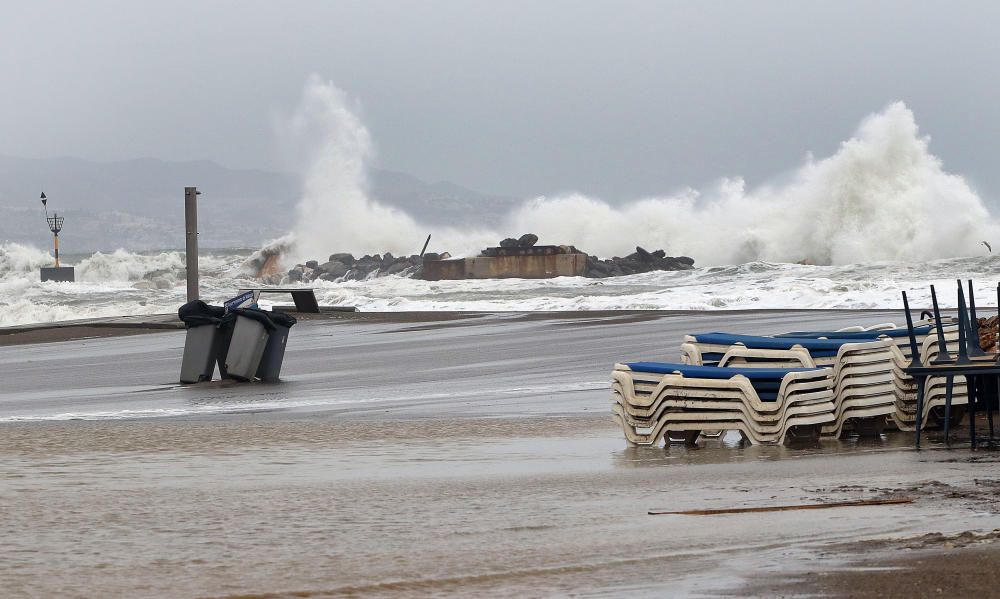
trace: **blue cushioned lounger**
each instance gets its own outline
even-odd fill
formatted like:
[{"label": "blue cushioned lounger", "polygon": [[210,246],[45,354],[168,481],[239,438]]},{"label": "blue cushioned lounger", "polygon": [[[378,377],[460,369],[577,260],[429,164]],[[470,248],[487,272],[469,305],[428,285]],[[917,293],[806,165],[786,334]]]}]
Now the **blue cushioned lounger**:
[{"label": "blue cushioned lounger", "polygon": [[740,344],[751,349],[763,349],[786,350],[798,345],[808,350],[813,357],[831,357],[836,356],[841,346],[847,343],[858,342],[858,339],[841,338],[835,339],[822,339],[803,337],[770,337],[721,333],[691,334],[699,343],[714,345],[733,345]]},{"label": "blue cushioned lounger", "polygon": [[[825,337],[831,339],[869,340],[874,340],[880,337],[884,336],[892,338],[908,337],[908,328],[898,328],[878,331],[861,331],[851,332],[821,331],[795,332],[786,333],[773,336],[776,338],[814,338]],[[913,328],[916,335],[925,335],[931,333],[931,325],[926,325]]]},{"label": "blue cushioned lounger", "polygon": [[738,375],[742,375],[749,379],[761,401],[776,401],[783,378],[789,373],[796,372],[809,372],[823,369],[821,368],[754,368],[732,367],[698,366],[674,363],[648,362],[625,363],[635,373],[666,374],[678,373],[689,378],[720,379],[728,379]]},{"label": "blue cushioned lounger", "polygon": [[753,381],[780,381],[790,372],[805,372],[821,370],[823,368],[753,368],[731,367],[699,366],[675,363],[649,362],[634,362],[624,364],[633,371],[661,374],[679,373],[687,377],[713,379],[727,379],[740,374]]}]

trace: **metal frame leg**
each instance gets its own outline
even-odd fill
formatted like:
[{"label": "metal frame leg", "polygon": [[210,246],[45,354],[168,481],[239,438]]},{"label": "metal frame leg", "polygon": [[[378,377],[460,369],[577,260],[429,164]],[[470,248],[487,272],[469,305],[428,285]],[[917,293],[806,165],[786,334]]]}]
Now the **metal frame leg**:
[{"label": "metal frame leg", "polygon": [[954,377],[948,376],[946,379],[946,400],[945,405],[944,436],[946,444],[950,443],[950,437],[949,435],[951,418],[954,381]]},{"label": "metal frame leg", "polygon": [[[994,434],[993,404],[997,394],[997,388],[993,388],[987,389],[987,380],[983,380],[983,391],[982,395],[986,398],[986,408],[990,442],[992,443]],[[992,382],[998,382],[1000,379],[996,379]]]},{"label": "metal frame leg", "polygon": [[917,400],[915,426],[915,444],[916,448],[920,449],[920,440],[922,425],[923,425],[922,418],[925,384],[926,377],[922,376],[916,376],[917,388]]},{"label": "metal frame leg", "polygon": [[969,430],[971,447],[975,449],[977,445],[976,438],[976,428],[975,424],[976,412],[976,400],[977,398],[975,389],[976,377],[973,375],[966,375],[968,395]]}]

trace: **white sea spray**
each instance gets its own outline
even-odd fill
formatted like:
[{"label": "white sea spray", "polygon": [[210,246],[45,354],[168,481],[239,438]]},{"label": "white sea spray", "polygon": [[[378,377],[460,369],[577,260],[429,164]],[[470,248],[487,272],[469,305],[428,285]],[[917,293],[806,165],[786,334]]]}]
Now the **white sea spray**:
[{"label": "white sea spray", "polygon": [[999,228],[981,199],[962,177],[946,172],[940,160],[930,153],[928,137],[920,137],[913,113],[900,101],[865,119],[855,134],[830,157],[817,160],[810,157],[796,172],[789,183],[747,190],[742,179],[723,179],[713,190],[687,190],[673,196],[643,199],[616,207],[579,193],[540,198],[527,202],[513,217],[512,231],[530,230],[549,240],[565,240],[602,256],[627,254],[638,244],[650,248],[664,248],[668,254],[693,256],[701,265],[738,264],[751,261],[790,262],[808,261],[817,264],[844,264],[890,260],[914,262],[941,258],[983,255],[982,240],[998,239]]},{"label": "white sea spray", "polygon": [[359,106],[336,87],[313,76],[306,85],[300,105],[282,129],[286,144],[297,148],[303,170],[298,224],[287,239],[294,247],[287,262],[321,259],[334,251],[414,253],[427,232],[434,232],[434,248],[469,256],[507,236],[535,232],[544,244],[569,244],[603,257],[632,253],[637,245],[695,258],[699,265],[739,264],[753,261],[798,262],[831,265],[890,260],[911,262],[983,254],[982,240],[998,240],[999,227],[978,195],[962,177],[946,171],[941,161],[929,151],[929,138],[920,134],[913,112],[899,101],[864,119],[854,134],[831,156],[819,159],[809,156],[784,183],[748,189],[742,178],[723,178],[706,190],[686,189],[674,194],[612,205],[581,191],[527,199],[502,222],[483,222],[478,229],[466,230],[423,226],[414,216],[381,204],[368,193],[367,172],[374,153],[372,137],[359,116]]}]

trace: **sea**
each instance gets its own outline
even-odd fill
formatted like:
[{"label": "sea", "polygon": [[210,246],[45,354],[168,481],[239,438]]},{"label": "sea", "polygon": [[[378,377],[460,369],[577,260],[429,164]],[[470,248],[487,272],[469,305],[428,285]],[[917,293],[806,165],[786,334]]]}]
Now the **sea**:
[{"label": "sea", "polygon": [[[479,311],[672,310],[827,309],[893,309],[902,307],[901,292],[907,290],[912,307],[930,307],[929,285],[935,285],[941,307],[957,306],[956,280],[972,279],[978,304],[996,306],[1000,257],[993,255],[909,263],[893,261],[825,266],[755,261],[742,264],[699,267],[687,271],[655,272],[603,279],[581,278],[428,281],[395,275],[340,282],[318,280],[300,285],[313,287],[321,305],[357,307],[360,311]],[[62,264],[76,267],[75,283],[40,282],[39,267],[52,264],[49,254],[40,248],[14,243],[0,244],[0,326],[126,315],[172,313],[186,300],[184,251],[129,252],[124,250],[67,256]],[[211,303],[220,303],[233,296],[240,287],[260,285],[247,262],[254,249],[202,250],[200,264],[201,297]]]},{"label": "sea", "polygon": [[[322,305],[354,306],[363,311],[489,311],[835,309],[900,309],[902,291],[909,291],[912,306],[929,307],[929,285],[936,285],[942,307],[957,305],[956,279],[973,279],[979,304],[995,304],[999,258],[991,252],[1000,239],[1000,222],[970,182],[946,170],[918,129],[913,112],[899,101],[864,119],[854,134],[825,159],[808,156],[798,168],[751,187],[743,179],[722,177],[715,185],[614,203],[572,191],[530,198],[499,222],[484,222],[470,205],[470,225],[430,225],[398,208],[381,204],[367,192],[367,166],[374,154],[370,134],[333,88],[314,80],[307,85],[301,113],[316,150],[304,163],[302,195],[297,206],[297,223],[282,240],[286,268],[338,252],[414,254],[430,231],[434,236],[429,251],[468,257],[504,238],[534,232],[543,244],[572,245],[600,257],[626,256],[638,247],[694,258],[697,269],[677,272],[656,272],[604,279],[569,277],[540,280],[473,280],[432,282],[399,276],[374,277],[359,281],[311,282]],[[38,246],[0,241],[0,326],[120,315],[175,312],[185,299],[185,254],[177,249],[149,252],[119,250],[65,256],[63,262],[76,267],[76,283],[40,283],[39,268],[53,263],[49,253]],[[211,302],[223,302],[242,286],[257,285],[247,259],[263,246],[201,251],[201,297]]]}]

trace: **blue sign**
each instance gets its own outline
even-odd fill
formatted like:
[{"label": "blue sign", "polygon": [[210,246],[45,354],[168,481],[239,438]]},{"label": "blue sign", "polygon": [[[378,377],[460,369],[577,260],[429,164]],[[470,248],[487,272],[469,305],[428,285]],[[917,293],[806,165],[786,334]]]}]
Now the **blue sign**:
[{"label": "blue sign", "polygon": [[254,291],[248,291],[224,302],[224,306],[227,312],[237,308],[243,307],[248,304],[253,303],[254,297]]}]

